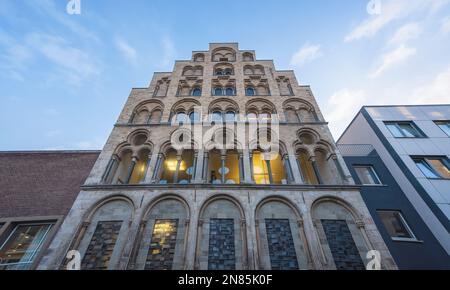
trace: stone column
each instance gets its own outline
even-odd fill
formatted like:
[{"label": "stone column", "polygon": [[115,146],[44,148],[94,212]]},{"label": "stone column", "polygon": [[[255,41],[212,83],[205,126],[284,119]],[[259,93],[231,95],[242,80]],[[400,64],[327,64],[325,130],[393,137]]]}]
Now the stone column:
[{"label": "stone column", "polygon": [[204,183],[207,183],[208,181],[209,157],[209,153],[207,152],[204,153],[203,166],[202,170],[203,172],[203,177]]},{"label": "stone column", "polygon": [[198,151],[195,151],[194,153],[194,157],[192,169],[192,174],[190,179],[190,183],[196,179],[196,174],[197,170],[196,170],[198,158]]},{"label": "stone column", "polygon": [[151,180],[151,183],[157,183],[159,178],[159,174],[161,170],[161,167],[164,161],[164,155],[162,154],[158,154],[156,159],[157,159],[154,171],[153,172]]},{"label": "stone column", "polygon": [[311,163],[319,184],[324,184],[323,181],[323,180],[320,174],[320,170],[319,170],[315,156],[311,156],[310,159]]},{"label": "stone column", "polygon": [[268,171],[269,179],[270,184],[273,184],[274,183],[272,173],[271,167],[270,160],[265,160]]},{"label": "stone column", "polygon": [[153,153],[150,158],[150,161],[147,170],[146,175],[145,173],[144,183],[153,183],[153,178],[158,168],[157,167],[159,162],[160,154],[154,153]]},{"label": "stone column", "polygon": [[182,160],[182,156],[181,154],[177,154],[176,158],[177,160],[176,171],[175,171],[173,183],[176,184],[178,183],[178,177],[181,164]]},{"label": "stone column", "polygon": [[297,118],[299,123],[302,123],[302,119],[303,120],[301,115],[300,110],[296,110],[295,113],[296,111]]},{"label": "stone column", "polygon": [[111,158],[102,177],[102,183],[107,183],[107,184],[111,183],[113,176],[114,178],[113,174],[117,168],[120,162],[120,158],[117,154],[113,154]]},{"label": "stone column", "polygon": [[253,153],[249,152],[249,161],[250,171],[250,175],[252,183],[254,183],[255,182],[254,177],[253,158]]},{"label": "stone column", "polygon": [[288,184],[294,183],[293,173],[292,170],[289,160],[289,156],[286,154],[282,157],[284,168],[285,168]]},{"label": "stone column", "polygon": [[133,155],[131,162],[131,163],[128,170],[127,177],[125,181],[125,184],[129,184],[131,178],[135,167],[138,161],[138,157],[134,156]]},{"label": "stone column", "polygon": [[294,154],[288,154],[288,161],[290,165],[292,171],[293,179],[295,184],[302,184],[306,183],[304,181],[303,175],[301,171],[301,167],[298,161],[298,157]]},{"label": "stone column", "polygon": [[191,181],[191,183],[199,184],[203,183],[203,169],[205,153],[203,149],[201,149],[196,152],[197,154],[197,158],[196,163],[194,168],[195,170],[195,175],[194,180]]},{"label": "stone column", "polygon": [[346,177],[343,171],[343,169],[337,158],[336,154],[331,154],[329,158],[330,159],[331,159],[335,166],[338,172],[341,179],[342,184],[344,184],[346,181]]},{"label": "stone column", "polygon": [[252,170],[253,172],[252,165],[252,161],[251,154],[248,149],[244,149],[243,152],[243,165],[244,177],[245,175],[244,183],[249,184],[254,184]]},{"label": "stone column", "polygon": [[225,184],[225,168],[226,154],[221,154],[221,184]]},{"label": "stone column", "polygon": [[241,152],[237,153],[239,154],[239,162],[238,160],[239,167],[239,171],[240,183],[243,183],[245,178],[244,171],[244,166],[243,153]]}]

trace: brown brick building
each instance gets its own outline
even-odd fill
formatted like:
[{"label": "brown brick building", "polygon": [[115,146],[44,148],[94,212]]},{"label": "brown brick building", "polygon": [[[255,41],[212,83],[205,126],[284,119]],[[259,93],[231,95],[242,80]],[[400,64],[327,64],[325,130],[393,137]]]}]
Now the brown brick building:
[{"label": "brown brick building", "polygon": [[[100,152],[96,151],[42,151],[38,152],[0,152],[0,269],[24,269],[33,268],[35,263],[38,262],[42,250],[47,246],[74,202],[81,186],[87,177]],[[24,250],[28,234],[33,235],[37,238],[28,243],[34,243],[35,247]],[[17,261],[19,254],[22,258]],[[22,255],[25,250],[26,254]]]}]

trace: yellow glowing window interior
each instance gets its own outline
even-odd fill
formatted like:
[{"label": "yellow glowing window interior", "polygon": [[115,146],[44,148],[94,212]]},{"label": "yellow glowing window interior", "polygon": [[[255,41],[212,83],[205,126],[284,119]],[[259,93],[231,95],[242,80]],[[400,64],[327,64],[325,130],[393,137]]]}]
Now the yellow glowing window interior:
[{"label": "yellow glowing window interior", "polygon": [[[253,171],[254,179],[256,184],[270,184],[270,178],[266,160],[264,159],[264,155],[259,151],[255,151],[253,154]],[[274,184],[282,184],[285,177],[285,171],[282,162],[280,154],[277,154],[270,162],[271,171]]]}]

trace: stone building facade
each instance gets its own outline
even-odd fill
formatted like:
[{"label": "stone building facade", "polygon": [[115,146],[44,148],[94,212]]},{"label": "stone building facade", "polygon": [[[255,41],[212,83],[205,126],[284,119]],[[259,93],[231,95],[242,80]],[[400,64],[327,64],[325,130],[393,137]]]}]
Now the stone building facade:
[{"label": "stone building facade", "polygon": [[[190,60],[176,61],[174,71],[155,73],[149,87],[133,89],[98,159],[65,220],[40,262],[39,269],[63,269],[68,261],[65,257],[70,250],[79,250],[82,269],[225,269],[365,269],[367,251],[378,250],[381,256],[381,268],[397,269],[333,140],[330,131],[309,87],[299,85],[293,71],[277,71],[272,60],[257,60],[254,50],[239,50],[237,43],[211,43],[208,51],[194,51]],[[260,140],[264,134],[266,140],[280,139],[276,152],[270,152]],[[189,138],[196,134],[202,137],[202,142]],[[242,131],[246,138],[238,138]],[[240,125],[241,131],[232,130]]]}]

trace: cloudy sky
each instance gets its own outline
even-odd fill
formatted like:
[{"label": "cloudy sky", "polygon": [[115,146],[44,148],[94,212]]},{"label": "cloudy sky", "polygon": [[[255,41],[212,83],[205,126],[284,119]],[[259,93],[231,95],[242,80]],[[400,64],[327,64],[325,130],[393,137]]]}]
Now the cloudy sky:
[{"label": "cloudy sky", "polygon": [[67,0],[0,0],[0,150],[83,149],[101,149],[132,87],[147,87],[154,71],[171,71],[175,59],[189,59],[192,50],[207,50],[209,42],[240,42],[240,49],[255,49],[259,59],[274,59],[278,69],[294,69],[301,84],[310,84],[336,139],[362,105],[397,104],[450,103],[450,0],[378,0],[382,4],[367,10],[368,0],[327,0],[315,1],[255,0],[215,1],[81,0],[81,15],[69,15],[66,11]]}]

